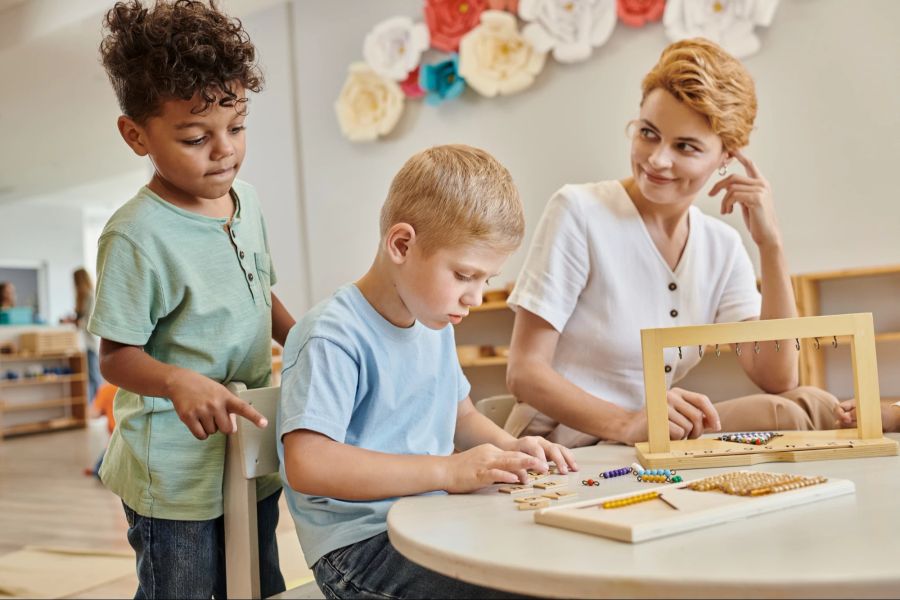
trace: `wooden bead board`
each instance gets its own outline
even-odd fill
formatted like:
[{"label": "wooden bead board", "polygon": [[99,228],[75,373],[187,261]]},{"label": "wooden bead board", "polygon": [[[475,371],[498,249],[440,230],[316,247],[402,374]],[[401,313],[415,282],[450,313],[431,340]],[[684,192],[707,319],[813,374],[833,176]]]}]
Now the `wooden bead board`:
[{"label": "wooden bead board", "polygon": [[[533,516],[536,523],[609,538],[625,542],[636,543],[761,514],[855,492],[853,481],[840,479],[830,479],[825,483],[774,494],[752,497],[731,495],[716,491],[703,492],[690,490],[687,482],[654,487],[642,490],[537,510]],[[661,491],[667,501],[677,506],[677,510],[657,499],[618,508],[601,509],[602,502],[650,491]]]}]

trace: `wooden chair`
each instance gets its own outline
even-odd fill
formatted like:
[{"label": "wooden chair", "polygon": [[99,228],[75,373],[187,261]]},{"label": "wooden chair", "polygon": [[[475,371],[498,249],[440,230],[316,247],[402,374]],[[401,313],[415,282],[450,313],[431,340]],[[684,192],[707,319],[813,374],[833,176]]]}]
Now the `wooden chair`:
[{"label": "wooden chair", "polygon": [[272,387],[249,390],[241,383],[231,383],[228,388],[266,417],[270,425],[260,430],[244,418],[237,418],[237,431],[227,437],[224,479],[223,485],[226,564],[226,577],[228,597],[260,599],[259,556],[257,526],[257,515],[256,478],[278,472],[279,466],[276,445],[276,418],[281,388]]},{"label": "wooden chair", "polygon": [[500,427],[503,428],[515,403],[515,397],[510,394],[505,394],[488,397],[480,400],[475,404],[475,408],[490,419]]}]

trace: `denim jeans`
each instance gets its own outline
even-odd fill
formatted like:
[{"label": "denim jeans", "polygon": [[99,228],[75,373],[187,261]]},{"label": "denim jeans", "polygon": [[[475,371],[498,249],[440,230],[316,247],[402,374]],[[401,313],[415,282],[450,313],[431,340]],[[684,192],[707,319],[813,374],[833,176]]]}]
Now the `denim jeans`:
[{"label": "denim jeans", "polygon": [[326,598],[336,599],[347,598],[369,599],[430,598],[517,598],[522,596],[478,586],[445,576],[418,565],[405,558],[391,545],[386,531],[366,540],[332,551],[318,560],[313,567],[315,579]]},{"label": "denim jeans", "polygon": [[[205,521],[168,520],[141,516],[123,503],[129,527],[127,535],[130,544],[136,552],[138,583],[135,599],[163,598],[195,599],[227,598],[225,565],[224,532],[224,517]],[[278,500],[281,494],[280,490],[257,504],[260,584],[262,597],[267,597],[285,591],[285,583],[280,570],[275,530],[279,519]]]}]

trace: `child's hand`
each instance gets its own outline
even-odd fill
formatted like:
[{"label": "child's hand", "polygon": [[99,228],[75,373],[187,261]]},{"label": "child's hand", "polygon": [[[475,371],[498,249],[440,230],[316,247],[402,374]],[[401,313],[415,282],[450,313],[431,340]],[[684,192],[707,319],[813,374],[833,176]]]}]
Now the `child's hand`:
[{"label": "child's hand", "polygon": [[197,439],[203,440],[218,431],[228,434],[232,432],[235,426],[230,414],[236,414],[242,416],[261,428],[266,427],[267,423],[265,417],[222,385],[198,373],[180,368],[170,384],[171,391],[169,396],[179,417]]},{"label": "child's hand", "polygon": [[540,436],[527,436],[517,439],[508,449],[515,450],[528,454],[537,458],[544,462],[551,461],[556,464],[560,474],[567,474],[570,470],[577,471],[578,468],[575,460],[569,449],[563,446],[552,442]]},{"label": "child's hand", "polygon": [[504,451],[491,444],[483,444],[463,452],[447,456],[448,464],[444,489],[451,493],[468,493],[498,482],[509,483],[524,483],[527,479],[527,470],[546,472],[548,467],[545,461],[519,451]]},{"label": "child's hand", "polygon": [[834,414],[836,419],[835,424],[836,427],[845,428],[857,427],[856,416],[856,399],[848,399],[850,400],[841,401],[834,409]]}]

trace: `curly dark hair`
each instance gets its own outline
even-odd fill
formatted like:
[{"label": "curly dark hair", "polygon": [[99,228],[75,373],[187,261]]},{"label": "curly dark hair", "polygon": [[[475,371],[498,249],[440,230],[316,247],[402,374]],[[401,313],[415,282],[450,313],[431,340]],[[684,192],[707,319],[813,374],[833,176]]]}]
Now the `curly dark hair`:
[{"label": "curly dark hair", "polygon": [[194,113],[202,113],[215,103],[225,107],[243,103],[247,100],[238,98],[232,87],[238,83],[247,90],[259,92],[263,85],[263,76],[255,60],[255,49],[240,21],[220,12],[212,0],[208,4],[192,0],[156,1],[152,8],[146,8],[137,0],[118,2],[106,13],[103,25],[108,32],[99,45],[102,61],[116,94],[122,113],[140,123],[159,114],[163,102],[170,100],[189,100],[199,93],[205,104],[194,109]]}]

